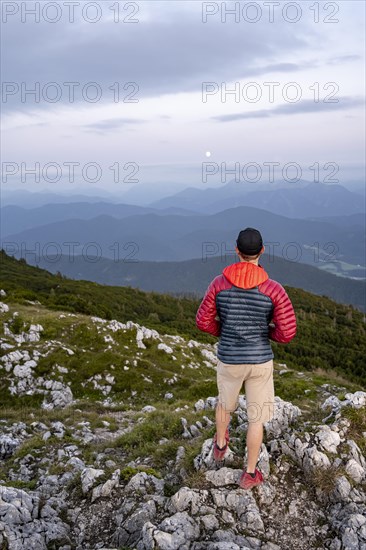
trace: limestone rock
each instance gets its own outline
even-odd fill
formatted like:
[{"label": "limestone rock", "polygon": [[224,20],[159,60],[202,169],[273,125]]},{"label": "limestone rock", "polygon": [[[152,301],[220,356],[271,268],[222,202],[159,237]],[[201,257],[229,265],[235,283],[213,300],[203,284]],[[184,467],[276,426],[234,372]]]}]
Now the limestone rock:
[{"label": "limestone rock", "polygon": [[303,467],[306,472],[309,473],[316,468],[326,467],[330,467],[331,463],[327,455],[320,451],[314,446],[305,449],[303,461]]},{"label": "limestone rock", "polygon": [[346,471],[353,480],[357,483],[361,483],[364,478],[366,477],[366,473],[364,469],[354,458],[350,458],[347,463],[346,462],[345,469]]},{"label": "limestone rock", "polygon": [[335,431],[331,430],[330,426],[322,425],[320,429],[316,432],[315,437],[316,442],[318,443],[320,447],[326,451],[333,453],[337,453],[337,447],[340,443],[340,438],[339,434]]},{"label": "limestone rock", "polygon": [[17,439],[10,435],[0,435],[0,460],[6,459],[12,455],[16,449],[20,444],[20,443],[19,439]]},{"label": "limestone rock", "polygon": [[362,391],[357,391],[353,393],[346,393],[345,396],[345,401],[342,402],[342,405],[349,405],[357,409],[358,409],[366,405],[366,392]]},{"label": "limestone rock", "polygon": [[279,397],[275,395],[274,411],[274,415],[271,421],[265,423],[264,425],[267,435],[267,436],[278,437],[288,428],[290,424],[298,418],[301,414],[300,408],[296,406],[289,402],[284,401]]},{"label": "limestone rock", "polygon": [[7,313],[9,310],[9,306],[6,304],[2,302],[0,302],[0,313]]},{"label": "limestone rock", "polygon": [[150,475],[145,472],[139,472],[133,476],[125,487],[124,491],[127,495],[131,494],[138,495],[144,495],[154,493],[159,494],[163,494],[164,488],[164,480],[156,477],[157,476]]},{"label": "limestone rock", "polygon": [[100,469],[97,469],[88,467],[81,471],[82,490],[85,495],[91,488],[94,484],[97,478],[104,474],[104,470]]},{"label": "limestone rock", "polygon": [[234,469],[226,467],[223,467],[217,470],[210,470],[204,473],[207,480],[211,482],[214,486],[219,487],[229,485],[238,485],[242,473],[242,469]]},{"label": "limestone rock", "polygon": [[181,548],[189,548],[188,543],[191,541],[197,540],[200,534],[200,528],[193,518],[191,518],[187,512],[178,512],[175,514],[166,518],[155,529],[155,526],[150,527],[150,535],[160,550],[177,550]]},{"label": "limestone rock", "polygon": [[97,486],[93,489],[91,501],[92,503],[96,500],[101,497],[109,497],[111,494],[113,489],[119,485],[119,479],[120,471],[118,468],[112,475],[111,479],[108,480],[103,484]]}]

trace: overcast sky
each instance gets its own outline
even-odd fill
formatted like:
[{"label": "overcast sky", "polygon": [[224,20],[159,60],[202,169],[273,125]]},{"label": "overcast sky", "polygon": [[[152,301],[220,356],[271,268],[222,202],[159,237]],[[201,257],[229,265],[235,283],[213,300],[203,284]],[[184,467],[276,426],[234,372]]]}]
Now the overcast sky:
[{"label": "overcast sky", "polygon": [[[26,165],[73,162],[96,162],[103,168],[103,178],[96,186],[115,190],[112,172],[108,167],[116,163],[136,163],[125,172],[131,174],[135,165],[140,167],[137,177],[141,183],[166,179],[188,185],[209,186],[211,181],[201,182],[201,164],[205,162],[234,164],[278,162],[282,165],[293,162],[306,166],[334,163],[340,166],[339,180],[350,177],[352,166],[364,166],[365,4],[361,1],[319,2],[319,22],[314,21],[313,1],[297,3],[302,12],[297,22],[290,22],[297,16],[293,6],[283,15],[284,2],[274,8],[274,21],[270,22],[269,7],[257,1],[257,12],[245,2],[240,2],[239,20],[230,14],[224,22],[220,2],[178,1],[119,2],[119,22],[114,21],[117,13],[109,8],[118,4],[109,0],[99,3],[99,10],[89,2],[80,2],[74,8],[74,22],[70,21],[70,9],[61,1],[40,15],[40,22],[34,22],[35,16],[21,9],[23,2],[3,2],[2,35],[3,125],[2,160]],[[38,81],[41,92],[38,102],[33,96],[20,97],[22,90],[34,88]],[[222,98],[223,87],[240,89],[237,103],[233,94]],[[74,82],[74,102],[70,103],[70,86],[65,82]],[[205,102],[202,93],[203,82],[210,83]],[[269,83],[275,83],[273,101],[269,101]],[[36,188],[28,175],[26,184],[18,187]],[[219,12],[208,16],[204,23],[204,10]],[[56,184],[42,184],[42,188],[56,189]],[[103,94],[99,101],[91,102],[97,92]],[[36,2],[26,2],[28,10],[34,8]],[[236,2],[226,2],[227,8],[233,8]],[[117,86],[118,82],[120,101],[116,103]],[[321,178],[331,173],[321,169]],[[58,92],[60,99],[52,102]]]}]

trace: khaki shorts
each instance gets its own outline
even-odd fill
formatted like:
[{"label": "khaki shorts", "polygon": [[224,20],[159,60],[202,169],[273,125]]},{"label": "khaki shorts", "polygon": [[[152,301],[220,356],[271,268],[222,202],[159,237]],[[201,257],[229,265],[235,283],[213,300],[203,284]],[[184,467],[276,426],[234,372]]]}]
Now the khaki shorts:
[{"label": "khaki shorts", "polygon": [[217,365],[217,383],[219,392],[218,401],[224,407],[227,412],[232,412],[238,407],[239,395],[244,381],[248,420],[250,422],[267,422],[273,418],[274,414],[274,392],[273,369],[273,358],[265,363],[257,364],[230,364],[224,363],[218,360]]}]

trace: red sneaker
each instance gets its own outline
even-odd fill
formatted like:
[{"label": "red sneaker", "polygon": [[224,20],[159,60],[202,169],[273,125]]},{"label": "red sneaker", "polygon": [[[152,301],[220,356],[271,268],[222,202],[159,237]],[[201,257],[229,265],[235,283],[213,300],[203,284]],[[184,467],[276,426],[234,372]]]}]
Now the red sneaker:
[{"label": "red sneaker", "polygon": [[219,449],[217,445],[217,433],[215,433],[213,440],[213,453],[214,459],[215,461],[219,461],[223,460],[228,448],[229,438],[229,431],[227,427],[225,434],[226,443],[223,449]]},{"label": "red sneaker", "polygon": [[255,476],[253,477],[248,473],[245,471],[242,473],[239,484],[241,488],[246,489],[251,489],[251,488],[260,484],[264,482],[264,479],[262,474],[256,467],[255,472]]}]

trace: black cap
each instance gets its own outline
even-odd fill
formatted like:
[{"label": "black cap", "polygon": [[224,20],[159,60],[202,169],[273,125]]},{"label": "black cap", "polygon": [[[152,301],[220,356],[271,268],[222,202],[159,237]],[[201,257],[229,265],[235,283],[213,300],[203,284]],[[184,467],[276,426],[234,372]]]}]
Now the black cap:
[{"label": "black cap", "polygon": [[256,255],[262,250],[263,244],[261,233],[256,229],[249,227],[240,232],[237,239],[236,243],[238,248],[240,252],[246,255]]}]

